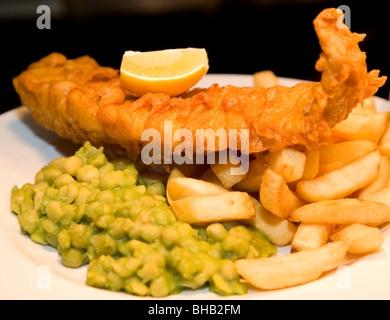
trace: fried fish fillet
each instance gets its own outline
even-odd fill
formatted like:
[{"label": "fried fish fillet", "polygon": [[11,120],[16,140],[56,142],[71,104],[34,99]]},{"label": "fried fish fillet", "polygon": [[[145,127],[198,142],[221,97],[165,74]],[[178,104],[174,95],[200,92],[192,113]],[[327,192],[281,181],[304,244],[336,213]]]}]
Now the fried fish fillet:
[{"label": "fried fish fillet", "polygon": [[[148,93],[138,98],[132,96],[121,87],[118,71],[112,68],[99,66],[95,60],[87,56],[71,60],[58,53],[53,53],[30,65],[28,69],[12,80],[23,105],[27,106],[38,123],[75,143],[90,141],[97,146],[104,146],[107,152],[117,155],[126,155],[135,162],[146,142],[141,141],[142,132],[147,129],[156,129],[163,137],[164,133],[164,121],[171,121],[173,132],[178,129],[187,129],[195,135],[196,129],[211,129],[215,132],[219,129],[249,129],[249,152],[254,153],[267,150],[274,151],[287,146],[300,146],[310,149],[328,142],[332,127],[346,118],[351,111],[358,103],[375,94],[386,81],[386,76],[379,77],[378,69],[367,73],[366,56],[360,49],[358,44],[366,35],[353,33],[342,23],[342,11],[337,9],[325,9],[314,19],[314,25],[322,51],[315,67],[318,71],[322,72],[321,81],[313,83],[303,82],[292,87],[276,86],[271,88],[226,86],[221,88],[217,83],[206,89],[196,89],[182,96],[172,97],[164,93]],[[214,149],[206,151],[218,151],[218,143]]]}]

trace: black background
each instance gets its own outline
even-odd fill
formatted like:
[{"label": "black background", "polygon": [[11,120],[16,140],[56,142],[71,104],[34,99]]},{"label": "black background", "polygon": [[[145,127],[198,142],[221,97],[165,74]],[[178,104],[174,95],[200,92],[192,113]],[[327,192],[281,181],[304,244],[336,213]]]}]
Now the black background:
[{"label": "black background", "polygon": [[[272,69],[278,76],[315,80],[319,80],[319,73],[315,71],[314,66],[320,52],[317,38],[314,31],[312,21],[321,10],[328,7],[349,6],[351,10],[351,31],[368,34],[361,46],[362,50],[367,52],[368,69],[380,69],[382,75],[390,75],[390,61],[388,38],[390,27],[390,18],[385,1],[349,1],[303,0],[297,1],[219,0],[216,5],[206,8],[194,5],[186,7],[160,9],[165,0],[150,1],[156,5],[147,10],[127,5],[126,9],[118,5],[120,0],[108,1],[64,0],[66,7],[60,14],[52,14],[51,29],[37,29],[36,20],[40,15],[36,13],[36,7],[44,2],[37,2],[31,13],[23,17],[2,14],[0,22],[1,38],[0,113],[19,106],[20,101],[12,86],[11,79],[25,69],[28,64],[54,51],[60,52],[71,58],[86,55],[94,57],[100,64],[119,68],[124,50],[146,51],[170,48],[193,47],[207,48],[210,66],[209,73],[240,73],[249,74],[266,69]],[[377,92],[380,97],[389,98],[389,82]],[[20,0],[8,1],[16,10]]]}]

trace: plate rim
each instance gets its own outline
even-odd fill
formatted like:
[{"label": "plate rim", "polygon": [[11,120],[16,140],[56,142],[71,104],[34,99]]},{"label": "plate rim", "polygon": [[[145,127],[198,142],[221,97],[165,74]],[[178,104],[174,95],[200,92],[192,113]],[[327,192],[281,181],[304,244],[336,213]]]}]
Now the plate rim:
[{"label": "plate rim", "polygon": [[[234,296],[222,297],[204,290],[196,290],[195,292],[185,291],[179,294],[166,297],[162,300],[169,300],[192,299],[201,300],[205,299],[222,300],[247,300],[260,299],[264,300],[269,299],[308,299],[306,291],[295,290],[303,286],[314,287],[315,292],[316,283],[323,279],[319,279],[307,284],[295,287],[272,291],[259,290],[258,292],[251,292],[243,296]],[[94,299],[115,299],[138,300],[144,300],[144,298],[135,296],[125,293],[121,293],[90,287],[84,284],[81,287],[79,283],[71,285],[72,288],[83,294],[92,295]],[[249,74],[234,74],[212,73],[206,75],[204,79],[211,78],[239,78],[249,82],[253,76]],[[38,298],[47,299],[84,299],[77,294],[68,293],[56,295],[51,292],[42,292],[42,297],[38,296]],[[26,106],[20,106],[0,114],[0,121],[4,122],[6,118],[16,116],[15,113],[20,112],[28,112]],[[4,251],[4,243],[12,244],[12,240],[4,236],[8,233],[4,231],[4,225],[0,225],[0,252]],[[0,222],[4,220],[5,215],[17,222],[16,216],[9,210],[8,212],[0,213]],[[7,291],[2,289],[1,281],[5,281],[4,277],[0,277],[0,298],[7,299]],[[307,81],[299,79],[279,77],[282,82],[298,82]],[[37,261],[31,261],[27,257],[23,256],[22,260],[27,259],[26,266],[32,266],[37,265]],[[375,97],[376,101],[381,101],[381,103],[386,103],[390,111],[390,105],[389,101],[381,97]],[[55,280],[63,285],[67,286],[64,282],[68,281],[54,274]],[[24,239],[42,249],[43,245],[35,244],[27,237]],[[30,299],[36,299],[36,295],[27,295],[23,298]],[[382,298],[374,295],[369,296],[364,294],[365,299],[372,297],[375,299]],[[321,299],[328,299],[323,293],[318,296]],[[350,297],[343,297],[341,294],[340,299],[349,299]],[[387,242],[390,242],[390,237],[387,233]],[[310,297],[310,299],[316,299],[315,295]],[[0,205],[4,199],[0,197]],[[148,296],[148,299],[157,299]],[[5,129],[0,128],[0,132]],[[23,234],[19,233],[16,237]],[[330,300],[335,297],[329,297]]]}]

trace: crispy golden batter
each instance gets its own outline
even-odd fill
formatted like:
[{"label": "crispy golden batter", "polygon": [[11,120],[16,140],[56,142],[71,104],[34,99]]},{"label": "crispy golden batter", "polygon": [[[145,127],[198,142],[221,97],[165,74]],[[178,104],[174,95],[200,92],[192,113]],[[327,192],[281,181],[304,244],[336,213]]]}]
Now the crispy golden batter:
[{"label": "crispy golden batter", "polygon": [[46,128],[55,131],[62,137],[79,144],[87,140],[98,146],[105,146],[106,150],[114,154],[126,155],[135,161],[142,149],[141,135],[144,130],[150,128],[157,129],[163,135],[164,121],[172,120],[173,130],[185,128],[194,133],[196,129],[249,129],[250,138],[249,153],[267,150],[277,150],[286,146],[300,145],[310,149],[328,141],[331,127],[343,120],[358,103],[374,94],[386,82],[386,77],[379,77],[379,70],[367,71],[365,52],[361,52],[358,45],[365,35],[353,33],[342,24],[342,11],[335,9],[326,9],[313,21],[322,49],[320,57],[316,64],[316,69],[322,72],[321,83],[300,83],[292,87],[277,86],[269,88],[242,87],[212,85],[209,89],[193,91],[181,97],[171,97],[164,93],[149,93],[139,98],[130,97],[120,85],[118,71],[108,67],[101,67],[89,56],[71,60],[58,53],[54,53],[30,65],[28,69],[12,80],[23,105],[28,107],[36,120]]}]

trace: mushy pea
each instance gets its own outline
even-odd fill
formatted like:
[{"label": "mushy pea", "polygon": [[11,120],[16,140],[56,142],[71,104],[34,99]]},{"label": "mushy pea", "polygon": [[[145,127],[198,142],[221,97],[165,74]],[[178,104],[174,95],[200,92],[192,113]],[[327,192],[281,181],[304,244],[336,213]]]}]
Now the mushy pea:
[{"label": "mushy pea", "polygon": [[55,159],[37,173],[34,184],[27,183],[20,188],[14,187],[11,194],[11,209],[16,215],[22,231],[30,236],[32,240],[43,245],[49,245],[57,249],[65,266],[70,267],[77,267],[88,264],[86,284],[115,291],[125,291],[134,295],[160,297],[178,293],[187,288],[196,289],[208,285],[211,291],[223,295],[245,294],[247,290],[235,270],[233,261],[240,258],[266,257],[277,250],[261,231],[253,227],[247,227],[233,223],[214,223],[204,227],[195,227],[177,220],[167,202],[165,195],[165,187],[160,181],[145,181],[138,173],[134,165],[124,159],[109,162],[101,148],[97,149],[87,142],[72,157]]}]

